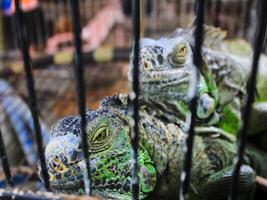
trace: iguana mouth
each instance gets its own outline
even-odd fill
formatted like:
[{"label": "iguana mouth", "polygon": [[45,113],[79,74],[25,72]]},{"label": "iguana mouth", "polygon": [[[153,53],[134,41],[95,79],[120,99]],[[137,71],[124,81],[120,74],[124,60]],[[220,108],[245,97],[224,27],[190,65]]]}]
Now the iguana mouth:
[{"label": "iguana mouth", "polygon": [[[129,194],[123,193],[118,194],[111,190],[112,191],[106,190],[94,190],[92,191],[93,195],[94,196],[98,197],[104,200],[116,199],[131,200],[132,198],[133,197]],[[143,199],[143,195],[139,195],[139,199]],[[119,198],[118,196],[119,194]]]},{"label": "iguana mouth", "polygon": [[72,176],[67,177],[60,179],[54,180],[50,180],[51,187],[55,189],[56,190],[60,190],[58,191],[64,190],[71,191],[79,189],[84,187],[84,179],[83,172],[76,174]]},{"label": "iguana mouth", "polygon": [[155,85],[161,84],[163,86],[168,86],[177,85],[182,83],[186,83],[189,82],[189,77],[185,77],[179,78],[173,77],[175,78],[164,79],[158,80],[160,79],[153,79],[153,78],[145,80],[146,81],[141,81],[143,85],[144,84]]},{"label": "iguana mouth", "polygon": [[140,83],[141,93],[145,96],[149,96],[149,97],[153,96],[158,97],[162,96],[165,97],[178,98],[182,97],[186,95],[188,91],[191,75],[190,70],[184,70],[184,68],[180,68],[182,69],[175,69],[163,71],[153,71],[142,73],[140,75]]},{"label": "iguana mouth", "polygon": [[[115,200],[121,199],[126,200],[130,200],[132,199],[131,194],[123,193],[118,193],[118,191],[106,189],[104,190],[100,190],[95,188],[91,188],[92,192],[92,196],[100,198],[102,200],[110,200],[117,199]],[[60,189],[60,192],[63,193],[68,194],[85,195],[84,189],[82,184],[82,186],[78,188],[74,188],[69,190],[65,188]],[[139,195],[139,199],[143,199],[144,197],[143,195]]]},{"label": "iguana mouth", "polygon": [[[84,178],[83,171],[81,171],[81,172],[68,177],[61,178],[54,180],[50,181],[51,186],[53,190],[58,191],[61,193],[72,194],[81,195],[85,195],[84,182]],[[119,189],[110,189],[106,186],[102,189],[96,186],[92,185],[91,187],[92,193],[92,195],[98,197],[102,199],[120,199],[129,200],[131,199],[131,195],[129,193],[120,191]],[[140,198],[144,195],[140,194]]]},{"label": "iguana mouth", "polygon": [[149,84],[153,85],[160,84],[163,86],[173,85],[177,85],[183,83],[188,82],[190,78],[190,74],[191,74],[190,70],[186,70],[185,68],[180,68],[182,69],[174,69],[163,71],[154,71],[144,72],[140,74],[140,84]]},{"label": "iguana mouth", "polygon": [[66,170],[61,171],[57,171],[50,165],[54,165],[50,163],[49,163],[48,167],[49,179],[51,186],[56,190],[63,190],[61,189],[68,190],[74,190],[80,188],[82,188],[84,184],[84,178],[82,166],[83,161],[81,161],[78,163],[79,164],[73,165]]}]

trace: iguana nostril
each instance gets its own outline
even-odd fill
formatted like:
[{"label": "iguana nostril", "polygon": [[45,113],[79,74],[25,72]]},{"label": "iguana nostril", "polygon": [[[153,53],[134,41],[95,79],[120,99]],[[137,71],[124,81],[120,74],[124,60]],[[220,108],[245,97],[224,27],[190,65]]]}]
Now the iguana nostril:
[{"label": "iguana nostril", "polygon": [[54,168],[58,167],[57,166],[57,163],[53,162],[52,162],[51,166]]},{"label": "iguana nostril", "polygon": [[78,154],[77,151],[72,151],[70,154],[70,159],[71,161],[75,161],[78,155],[76,154]]},{"label": "iguana nostril", "polygon": [[50,159],[49,166],[51,168],[49,169],[58,173],[64,173],[71,167],[77,165],[82,158],[81,152],[76,150],[73,150],[68,153],[68,156],[64,155],[65,154],[60,154],[56,155]]},{"label": "iguana nostril", "polygon": [[60,173],[64,173],[66,170],[67,172],[68,166],[67,158],[63,155],[61,155],[57,156],[59,155],[55,156],[51,161],[51,162],[50,166],[57,172]]},{"label": "iguana nostril", "polygon": [[60,154],[60,159],[63,163],[63,164],[67,166],[68,164],[68,160],[65,155]]}]

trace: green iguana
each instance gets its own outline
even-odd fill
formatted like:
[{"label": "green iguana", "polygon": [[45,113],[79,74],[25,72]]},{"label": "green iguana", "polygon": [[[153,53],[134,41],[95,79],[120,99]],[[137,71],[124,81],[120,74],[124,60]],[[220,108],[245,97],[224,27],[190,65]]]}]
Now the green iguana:
[{"label": "green iguana", "polygon": [[[226,37],[226,32],[214,27],[205,25],[204,28],[205,34],[205,38],[202,50],[202,65],[200,73],[201,75],[197,95],[198,99],[197,108],[197,120],[200,125],[208,126],[213,125],[231,133],[236,134],[241,122],[241,110],[244,99],[246,95],[246,85],[249,75],[251,65],[252,53],[250,45],[243,40],[229,41],[223,39]],[[185,117],[188,110],[187,104],[188,100],[187,94],[190,89],[190,80],[195,72],[193,60],[194,27],[186,29],[178,29],[169,37],[163,37],[157,40],[146,38],[140,39],[140,66],[139,64],[141,98],[153,109],[153,113],[163,120],[179,123],[182,128],[184,125]],[[266,57],[260,60],[265,60],[261,64],[260,73],[265,75],[258,84],[262,100],[267,97],[267,86],[262,83],[266,83],[267,75],[267,71],[263,72],[266,62]],[[259,112],[257,106],[254,107],[254,112],[257,117],[257,112],[261,113],[260,122],[267,120],[267,102]],[[129,75],[130,82],[132,76],[131,74],[133,66],[131,62],[130,66]],[[258,123],[262,127],[267,128],[264,123]]]},{"label": "green iguana", "polygon": [[[87,135],[90,151],[90,158],[92,189],[93,196],[110,199],[131,200],[131,169],[132,151],[130,139],[131,133],[130,121],[131,117],[131,110],[128,97],[119,95],[106,98],[98,110],[88,111],[86,115],[87,123]],[[175,200],[179,199],[179,186],[186,134],[177,125],[170,123],[165,123],[147,112],[145,106],[141,106],[140,111],[138,153],[140,188],[139,199]],[[189,200],[205,200],[226,199],[229,192],[236,146],[235,141],[218,134],[208,133],[204,136],[196,136],[193,152],[193,162],[189,195]],[[80,118],[76,116],[68,116],[58,121],[53,127],[50,133],[50,141],[45,152],[51,186],[56,191],[73,194],[85,194],[83,176],[84,162],[82,157],[80,123]],[[244,159],[244,164],[241,168],[238,184],[238,194],[248,200],[253,193],[256,174],[267,178],[267,154],[263,153],[252,147],[248,147]]]}]

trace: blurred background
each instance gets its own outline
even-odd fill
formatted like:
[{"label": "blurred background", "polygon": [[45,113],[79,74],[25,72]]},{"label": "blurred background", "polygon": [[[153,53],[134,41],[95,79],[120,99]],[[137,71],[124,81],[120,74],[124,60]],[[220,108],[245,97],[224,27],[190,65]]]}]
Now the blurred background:
[{"label": "blurred background", "polygon": [[[31,54],[34,77],[38,100],[38,106],[45,144],[47,141],[46,136],[55,121],[64,116],[78,113],[76,99],[76,86],[72,64],[72,28],[69,5],[67,0],[21,0],[23,15],[26,24],[29,48]],[[84,58],[87,104],[87,109],[94,109],[99,106],[99,102],[103,97],[112,95],[119,92],[128,92],[127,72],[128,68],[128,59],[132,41],[131,0],[80,0],[80,9]],[[28,167],[37,158],[23,157],[27,152],[25,145],[31,144],[33,128],[31,120],[28,124],[22,126],[24,131],[27,125],[29,132],[25,133],[29,139],[25,140],[17,121],[22,120],[24,124],[30,118],[24,116],[27,112],[20,108],[28,105],[25,79],[23,71],[22,57],[19,48],[14,11],[14,0],[0,0],[1,4],[0,19],[0,128],[2,132],[8,155],[16,155],[17,159],[11,159],[11,165],[24,164]],[[188,27],[193,21],[195,14],[195,0],[143,0],[141,10],[142,14],[141,35],[145,37],[151,37],[155,38],[168,35],[178,27]],[[256,21],[255,0],[206,0],[206,16],[205,23],[220,27],[228,31],[228,38],[244,38],[253,43]],[[33,173],[26,169],[22,169],[22,173]],[[17,117],[12,116],[18,113]],[[9,98],[8,103],[5,101]]]}]

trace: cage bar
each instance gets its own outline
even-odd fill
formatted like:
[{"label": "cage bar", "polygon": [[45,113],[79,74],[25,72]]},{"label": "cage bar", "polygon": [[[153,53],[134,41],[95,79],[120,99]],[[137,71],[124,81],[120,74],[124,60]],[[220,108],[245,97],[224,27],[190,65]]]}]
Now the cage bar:
[{"label": "cage bar", "polygon": [[0,157],[2,165],[3,172],[5,176],[6,182],[8,186],[13,187],[13,182],[11,174],[10,167],[6,152],[3,138],[1,130],[0,131]]},{"label": "cage bar", "polygon": [[229,197],[230,200],[234,200],[237,199],[237,183],[241,166],[243,162],[243,160],[246,144],[246,139],[251,113],[252,104],[253,104],[255,96],[254,92],[255,90],[256,84],[256,80],[260,55],[262,51],[265,36],[266,32],[267,16],[266,9],[267,11],[267,1],[259,1],[257,2],[262,4],[257,8],[262,10],[259,11],[260,15],[258,17],[258,24],[255,42],[254,45],[254,52],[252,65],[252,69],[247,85],[247,94],[246,103],[242,114],[242,118],[243,122],[240,130],[238,134],[238,138],[237,145],[238,146],[237,153],[237,157],[235,160],[235,167],[233,173],[233,178],[231,191]]},{"label": "cage bar", "polygon": [[16,25],[18,37],[19,46],[20,46],[23,58],[24,67],[28,97],[29,105],[34,125],[36,139],[37,145],[38,155],[40,160],[41,172],[44,182],[46,190],[50,190],[49,176],[47,170],[46,162],[43,148],[43,144],[42,139],[40,127],[38,116],[37,101],[35,89],[34,85],[34,81],[32,71],[30,57],[29,53],[28,48],[27,34],[25,24],[23,19],[23,15],[22,11],[20,7],[20,0],[15,0],[15,11],[16,9],[15,15]]},{"label": "cage bar", "polygon": [[138,132],[139,126],[138,128],[139,118],[139,65],[139,61],[140,33],[140,0],[132,0],[132,14],[133,36],[133,66],[134,66],[133,70],[133,74],[132,81],[133,79],[132,87],[133,97],[134,95],[133,102],[133,121],[134,123],[132,128],[131,141],[133,152],[132,159],[133,163],[132,172],[132,180],[131,184],[132,192],[132,199],[134,200],[138,200],[139,187],[138,166]]},{"label": "cage bar", "polygon": [[200,73],[202,61],[201,54],[201,48],[203,41],[203,32],[204,14],[204,10],[205,0],[197,0],[196,3],[197,15],[196,20],[195,39],[195,43],[193,51],[193,62],[195,66],[195,76],[193,77],[196,81],[190,83],[191,87],[188,92],[189,102],[189,116],[190,120],[188,123],[188,135],[185,142],[184,155],[183,166],[181,174],[180,196],[179,200],[184,200],[188,192],[192,162],[193,145],[195,133],[194,126],[195,128],[196,110],[197,99],[196,95],[197,91],[197,87],[200,77]]},{"label": "cage bar", "polygon": [[76,79],[77,102],[81,119],[82,146],[83,154],[85,162],[84,179],[84,183],[85,191],[87,195],[91,195],[91,185],[90,166],[89,151],[87,139],[86,128],[86,97],[84,91],[85,91],[84,76],[83,78],[84,71],[82,55],[82,43],[80,35],[81,35],[80,16],[80,12],[79,1],[75,0],[70,0],[70,5],[72,24],[73,37],[74,47],[74,68]]},{"label": "cage bar", "polygon": [[215,18],[214,25],[217,27],[221,26],[220,25],[220,18],[222,6],[222,4],[221,0],[217,0],[216,2],[215,9]]}]

